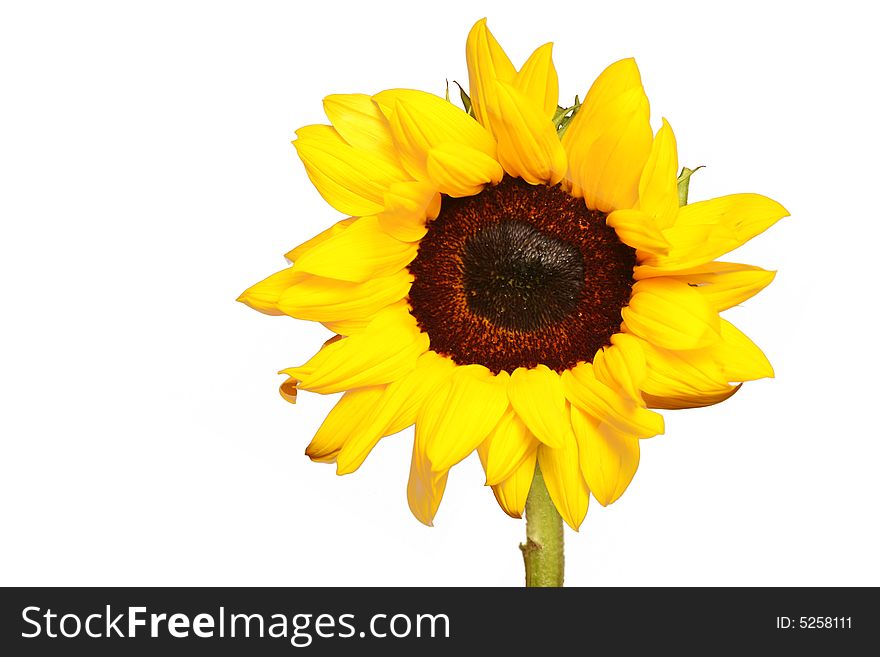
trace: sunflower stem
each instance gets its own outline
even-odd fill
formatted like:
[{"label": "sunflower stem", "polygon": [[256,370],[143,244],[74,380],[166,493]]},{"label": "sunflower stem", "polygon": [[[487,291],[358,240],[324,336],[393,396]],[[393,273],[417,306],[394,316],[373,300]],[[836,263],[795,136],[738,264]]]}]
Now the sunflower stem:
[{"label": "sunflower stem", "polygon": [[564,540],[562,520],[551,499],[539,467],[537,465],[525,507],[526,525],[526,543],[520,545],[524,561],[527,587],[559,587],[563,586],[564,568]]}]

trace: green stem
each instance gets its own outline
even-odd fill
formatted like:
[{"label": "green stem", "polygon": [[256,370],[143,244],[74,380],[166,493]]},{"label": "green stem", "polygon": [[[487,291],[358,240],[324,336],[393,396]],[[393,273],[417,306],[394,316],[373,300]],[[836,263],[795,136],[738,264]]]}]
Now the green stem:
[{"label": "green stem", "polygon": [[563,586],[564,568],[564,544],[562,519],[551,499],[539,467],[537,465],[525,508],[527,542],[520,545],[525,565],[527,587],[559,587]]}]

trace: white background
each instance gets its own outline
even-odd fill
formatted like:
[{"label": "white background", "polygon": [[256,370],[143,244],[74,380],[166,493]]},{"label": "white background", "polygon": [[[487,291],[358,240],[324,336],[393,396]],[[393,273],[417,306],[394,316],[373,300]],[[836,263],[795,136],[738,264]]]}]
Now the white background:
[{"label": "white background", "polygon": [[2,283],[0,519],[0,583],[7,585],[519,585],[523,575],[518,543],[525,529],[498,509],[474,455],[454,470],[433,530],[418,524],[404,499],[412,430],[383,441],[355,475],[336,477],[331,466],[310,463],[302,452],[334,399],[303,393],[295,407],[279,398],[277,370],[304,362],[330,334],[317,325],[257,313],[233,301],[244,288],[284,266],[283,253],[339,218],[310,185],[290,143],[295,128],[324,120],[320,101],[326,94],[408,86],[443,93],[445,78],[467,82],[464,46],[467,30],[482,15],[518,66],[537,45],[553,39],[563,100],[583,93],[607,63],[636,55],[652,105],[652,122],[668,117],[678,136],[682,165],[708,165],[691,182],[692,201],[744,190],[764,193],[782,202],[793,214],[732,257],[780,271],[771,288],[727,315],[766,350],[778,378],[750,384],[723,406],[667,414],[667,434],[644,442],[640,470],[623,499],[607,509],[594,503],[579,534],[567,533],[567,583],[580,585],[879,585],[877,374],[876,273],[878,144],[875,23],[859,3],[692,3],[336,2],[57,2],[4,3],[0,18],[0,272]]}]

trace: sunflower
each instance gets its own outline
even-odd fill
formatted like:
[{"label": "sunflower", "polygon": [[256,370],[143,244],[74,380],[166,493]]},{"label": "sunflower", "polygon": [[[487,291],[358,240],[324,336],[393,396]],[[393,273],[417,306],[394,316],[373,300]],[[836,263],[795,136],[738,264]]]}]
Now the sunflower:
[{"label": "sunflower", "polygon": [[239,299],[261,312],[319,322],[336,334],[305,364],[285,370],[281,393],[292,402],[298,390],[342,395],[305,451],[314,462],[335,462],[338,475],[356,471],[380,439],[416,425],[407,495],[414,516],[430,526],[440,503],[450,469],[476,450],[499,505],[510,516],[521,517],[537,470],[560,516],[575,530],[583,522],[591,495],[601,505],[611,504],[623,494],[639,465],[639,440],[664,432],[663,417],[653,410],[708,406],[729,398],[743,382],[774,375],[760,348],[718,313],[749,299],[772,281],[775,273],[748,265],[714,261],[788,215],[779,203],[757,194],[736,194],[681,206],[676,141],[668,121],[654,134],[638,68],[631,58],[605,68],[580,104],[561,109],[551,43],[538,47],[518,71],[490,32],[484,18],[472,28],[465,44],[470,85],[462,110],[445,98],[413,89],[391,89],[372,95],[330,95],[323,103],[330,125],[311,125],[298,130],[294,144],[312,183],[331,206],[349,216],[286,254],[292,265],[248,289]]}]

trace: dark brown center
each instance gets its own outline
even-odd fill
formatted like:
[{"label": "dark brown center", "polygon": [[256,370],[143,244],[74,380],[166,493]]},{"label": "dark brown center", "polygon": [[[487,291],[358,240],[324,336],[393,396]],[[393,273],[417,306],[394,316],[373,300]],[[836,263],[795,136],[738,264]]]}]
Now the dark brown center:
[{"label": "dark brown center", "polygon": [[458,199],[444,196],[440,215],[432,221],[409,268],[414,277],[409,301],[420,328],[430,336],[431,349],[449,357],[460,365],[479,363],[496,372],[542,364],[560,372],[582,361],[591,362],[595,353],[620,329],[621,309],[629,302],[636,251],[620,242],[614,230],[605,225],[606,214],[586,208],[583,200],[572,197],[558,187],[533,185],[508,177],[477,195]]}]

